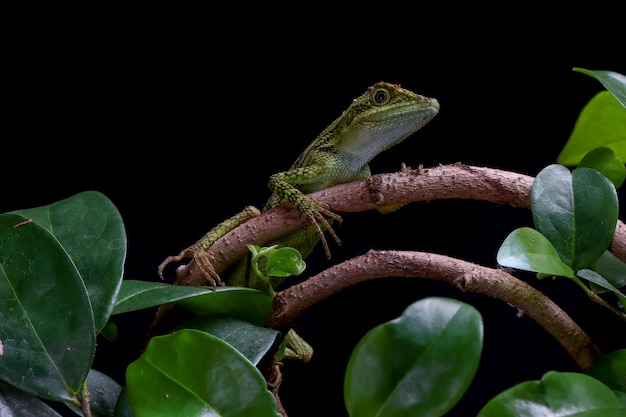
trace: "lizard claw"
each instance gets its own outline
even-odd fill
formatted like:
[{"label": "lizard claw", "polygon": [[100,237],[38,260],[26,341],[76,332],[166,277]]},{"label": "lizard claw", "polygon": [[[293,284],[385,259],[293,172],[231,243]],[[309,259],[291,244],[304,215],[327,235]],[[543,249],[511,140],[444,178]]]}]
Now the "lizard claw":
[{"label": "lizard claw", "polygon": [[328,217],[336,221],[341,224],[343,220],[342,217],[330,210],[327,205],[320,203],[316,203],[317,209],[314,213],[307,216],[308,221],[314,226],[319,236],[328,260],[331,256],[329,247],[323,231],[320,224],[325,228],[334,239],[339,247],[342,243],[326,217]]},{"label": "lizard claw", "polygon": [[197,262],[200,273],[209,283],[215,291],[217,285],[224,285],[219,275],[212,264],[213,260],[212,256],[205,251],[199,248],[189,248],[177,255],[168,257],[158,266],[158,274],[161,280],[163,280],[163,270],[170,262],[177,262],[187,258],[192,258]]}]

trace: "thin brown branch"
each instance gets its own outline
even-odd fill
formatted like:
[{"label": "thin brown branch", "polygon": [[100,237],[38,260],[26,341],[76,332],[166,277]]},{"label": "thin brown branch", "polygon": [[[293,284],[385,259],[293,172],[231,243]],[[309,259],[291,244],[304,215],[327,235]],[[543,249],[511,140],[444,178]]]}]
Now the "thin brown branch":
[{"label": "thin brown branch", "polygon": [[[471,199],[524,208],[530,208],[530,191],[534,177],[497,169],[454,164],[422,169],[405,169],[400,172],[375,175],[368,180],[352,182],[323,190],[309,195],[314,199],[328,203],[334,212],[341,213],[364,211],[391,204],[405,204],[423,201],[454,199]],[[303,226],[303,221],[291,205],[285,204],[248,221],[219,240],[208,250],[215,260],[214,265],[218,273],[224,271],[247,252],[246,243],[262,245]],[[193,261],[178,270],[176,283],[182,285],[205,285],[205,281],[195,266]],[[619,220],[610,250],[616,256],[626,263],[626,225]]]},{"label": "thin brown branch", "polygon": [[441,255],[429,253],[401,251],[370,251],[365,254],[333,266],[299,284],[282,291],[276,295],[272,314],[266,323],[267,327],[279,329],[289,328],[304,311],[328,297],[350,286],[373,279],[389,277],[427,278],[446,282],[465,292],[479,293],[511,304],[533,319],[558,341],[583,370],[601,356],[601,352],[593,343],[586,334],[562,309],[542,293],[524,282],[501,270],[493,269]]}]

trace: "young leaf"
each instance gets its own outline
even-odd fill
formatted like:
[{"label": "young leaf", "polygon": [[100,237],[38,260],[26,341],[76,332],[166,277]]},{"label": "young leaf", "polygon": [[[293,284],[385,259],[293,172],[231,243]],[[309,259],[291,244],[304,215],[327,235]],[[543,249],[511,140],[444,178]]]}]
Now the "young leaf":
[{"label": "young leaf", "polygon": [[0,214],[0,311],[2,315],[0,322],[0,341],[2,348],[0,359],[0,378],[19,388],[51,400],[76,400],[81,386],[88,374],[94,354],[96,338],[92,309],[86,289],[79,271],[57,239],[36,222],[24,223],[25,218],[17,214]]},{"label": "young leaf", "polygon": [[537,230],[549,240],[555,248],[563,262],[575,271],[589,266],[601,256],[611,243],[617,222],[619,212],[617,194],[614,185],[597,170],[589,168],[577,168],[571,173],[563,165],[553,164],[545,168],[536,176],[531,189],[531,204],[533,219]]},{"label": "young leaf", "polygon": [[407,308],[401,317],[370,330],[360,341],[353,352],[348,364],[344,384],[344,395],[346,407],[351,417],[416,416],[440,416],[445,414],[461,397],[469,385],[478,367],[482,346],[482,320],[477,310],[459,301],[435,297],[418,301]]},{"label": "young leaf", "polygon": [[614,96],[608,91],[601,91],[592,98],[580,113],[573,130],[567,142],[557,158],[557,163],[568,166],[575,166],[590,151],[598,147],[604,146],[612,148],[622,161],[626,160],[626,108],[620,104]]},{"label": "young leaf", "polygon": [[591,151],[585,155],[578,165],[578,167],[587,167],[596,169],[599,171],[612,181],[616,189],[620,187],[626,178],[626,168],[623,161],[618,158],[613,149],[606,147],[600,147]]},{"label": "young leaf", "polygon": [[596,379],[584,374],[576,373],[550,371],[544,375],[540,381],[530,381],[519,384],[499,394],[488,402],[479,413],[477,417],[566,417],[570,416],[601,417],[618,417],[626,415],[626,407],[610,389]]},{"label": "young leaf", "polygon": [[165,336],[154,337],[141,357],[128,366],[126,376],[129,400],[136,417],[184,416],[189,417],[219,416],[240,417],[281,417],[277,412],[277,404],[272,394],[266,389],[266,382],[261,374],[244,356],[231,346],[217,337],[197,330],[184,329]]},{"label": "young leaf", "polygon": [[575,272],[562,262],[554,246],[539,232],[531,228],[524,227],[515,230],[509,234],[499,249],[497,255],[497,263],[506,267],[556,276],[573,277]]},{"label": "young leaf", "polygon": [[96,334],[102,329],[108,320],[122,279],[124,262],[126,254],[126,237],[123,223],[119,211],[108,198],[99,192],[86,191],[49,205],[35,208],[14,211],[42,227],[59,242],[74,263],[84,282],[92,305]]},{"label": "young leaf", "polygon": [[267,255],[267,263],[265,268],[267,276],[281,277],[285,277],[293,275],[300,275],[304,270],[306,266],[299,251],[290,247],[281,247],[273,250]]},{"label": "young leaf", "polygon": [[583,73],[597,79],[605,88],[615,96],[624,107],[626,107],[626,76],[613,71],[599,70],[589,70],[582,68],[576,67],[572,70]]}]

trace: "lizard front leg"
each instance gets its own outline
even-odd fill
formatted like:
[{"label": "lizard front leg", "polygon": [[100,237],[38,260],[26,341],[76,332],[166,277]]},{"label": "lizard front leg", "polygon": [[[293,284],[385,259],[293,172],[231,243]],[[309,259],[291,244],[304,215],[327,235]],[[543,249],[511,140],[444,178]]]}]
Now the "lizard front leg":
[{"label": "lizard front leg", "polygon": [[163,270],[169,263],[179,261],[188,258],[194,259],[197,263],[201,274],[211,285],[215,289],[218,284],[223,285],[222,280],[212,264],[214,260],[207,251],[213,244],[216,241],[227,233],[253,217],[259,216],[261,213],[255,206],[246,206],[241,212],[222,222],[213,228],[195,243],[182,251],[177,255],[168,257],[158,266],[158,275],[163,280]]}]

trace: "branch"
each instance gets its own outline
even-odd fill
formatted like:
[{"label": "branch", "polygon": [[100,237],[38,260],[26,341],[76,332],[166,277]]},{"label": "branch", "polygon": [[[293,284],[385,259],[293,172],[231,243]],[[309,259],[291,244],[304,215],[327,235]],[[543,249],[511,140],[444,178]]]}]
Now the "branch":
[{"label": "branch", "polygon": [[[534,177],[502,170],[456,164],[422,169],[404,169],[400,172],[374,175],[371,179],[343,184],[310,194],[311,198],[328,203],[334,212],[343,213],[364,211],[391,204],[406,204],[415,202],[450,199],[468,199],[488,201],[497,204],[503,204],[524,208],[530,208],[530,191]],[[209,253],[215,258],[214,265],[217,272],[221,273],[247,252],[246,243],[263,245],[303,226],[305,224],[291,204],[284,204],[246,222],[220,239],[209,249]],[[180,285],[206,285],[205,281],[193,261],[177,270],[176,283]],[[610,250],[617,257],[626,263],[626,225],[619,220]]]},{"label": "branch", "polygon": [[353,285],[373,279],[389,277],[428,278],[446,282],[465,292],[480,293],[506,302],[516,307],[537,322],[561,344],[581,368],[585,369],[602,354],[585,333],[562,309],[542,293],[526,283],[501,270],[493,269],[441,255],[419,252],[397,251],[376,251],[372,250],[365,254],[333,266],[301,283],[288,288],[278,293],[274,299],[272,313],[265,324],[269,328],[282,329],[292,327],[296,319],[306,310],[329,296]]}]

